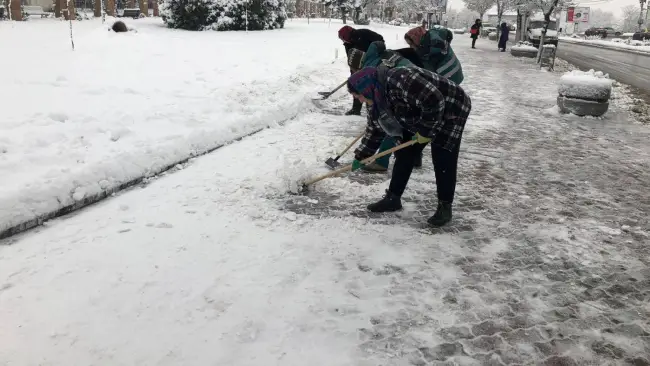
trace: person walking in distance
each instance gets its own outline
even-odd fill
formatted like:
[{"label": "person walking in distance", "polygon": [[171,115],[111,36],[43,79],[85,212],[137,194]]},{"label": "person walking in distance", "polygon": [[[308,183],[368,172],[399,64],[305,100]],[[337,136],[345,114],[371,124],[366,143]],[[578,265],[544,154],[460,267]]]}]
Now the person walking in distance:
[{"label": "person walking in distance", "polygon": [[[371,44],[376,41],[384,41],[383,37],[377,33],[367,29],[354,29],[353,27],[345,25],[338,32],[339,39],[343,41],[347,57],[350,58],[354,49],[364,52],[367,52]],[[356,99],[353,99],[353,104],[352,109],[345,113],[347,115],[361,115],[362,103]],[[356,71],[350,67],[351,76]],[[351,64],[349,60],[348,64]]]},{"label": "person walking in distance", "polygon": [[408,183],[417,156],[421,154],[427,144],[432,143],[431,149],[437,187],[438,205],[436,212],[428,221],[429,225],[436,227],[443,226],[452,219],[452,204],[455,192],[459,151],[463,131],[471,109],[471,100],[461,87],[448,79],[428,70],[417,67],[399,67],[389,68],[382,65],[378,67],[366,67],[350,77],[347,84],[348,90],[353,96],[371,107],[372,116],[368,120],[365,133],[355,154],[352,170],[362,169],[361,160],[374,154],[384,138],[388,135],[402,142],[414,139],[417,143],[395,152],[396,160],[389,187],[383,199],[367,206],[371,212],[392,212],[402,209],[401,197]]},{"label": "person walking in distance", "polygon": [[481,26],[482,28],[482,23],[480,19],[476,19],[476,20],[475,24],[471,26],[470,32],[470,36],[472,39],[472,49],[475,49],[476,42],[480,34]]},{"label": "person walking in distance", "polygon": [[510,31],[508,26],[506,22],[501,23],[501,32],[498,47],[501,52],[506,52],[507,43],[509,39],[509,33]]}]

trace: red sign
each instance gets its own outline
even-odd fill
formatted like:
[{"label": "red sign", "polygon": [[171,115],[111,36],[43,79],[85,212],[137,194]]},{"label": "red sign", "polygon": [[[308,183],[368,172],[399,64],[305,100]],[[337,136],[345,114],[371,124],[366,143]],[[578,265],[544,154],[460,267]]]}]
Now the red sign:
[{"label": "red sign", "polygon": [[567,18],[567,22],[574,22],[575,7],[571,7],[569,9],[568,7]]}]

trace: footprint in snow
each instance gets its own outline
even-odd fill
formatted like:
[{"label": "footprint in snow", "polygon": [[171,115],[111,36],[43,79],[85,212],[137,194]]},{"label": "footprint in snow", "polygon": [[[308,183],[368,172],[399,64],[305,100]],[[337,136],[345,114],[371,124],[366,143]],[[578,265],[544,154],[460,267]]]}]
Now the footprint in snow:
[{"label": "footprint in snow", "polygon": [[168,223],[161,223],[157,225],[156,224],[156,228],[173,228],[173,225]]}]

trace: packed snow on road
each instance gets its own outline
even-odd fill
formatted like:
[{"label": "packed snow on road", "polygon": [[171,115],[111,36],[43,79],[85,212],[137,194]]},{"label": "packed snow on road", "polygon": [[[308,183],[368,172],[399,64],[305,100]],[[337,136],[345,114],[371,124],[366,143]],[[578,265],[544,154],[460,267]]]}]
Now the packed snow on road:
[{"label": "packed snow on road", "polygon": [[[561,365],[647,364],[650,360],[650,251],[650,200],[650,131],[632,118],[624,102],[630,99],[613,83],[610,111],[599,119],[557,113],[558,84],[565,70],[541,71],[533,59],[519,59],[498,51],[495,42],[479,39],[474,50],[469,37],[458,36],[451,43],[466,75],[462,85],[473,103],[460,149],[458,180],[453,219],[448,225],[434,230],[425,224],[438,203],[430,148],[425,148],[422,168],[414,170],[397,213],[370,214],[365,206],[380,199],[390,183],[390,173],[351,172],[320,181],[301,196],[287,193],[296,183],[331,171],[323,162],[341,152],[366,126],[365,117],[342,115],[353,103],[345,88],[317,105],[310,100],[338,85],[350,75],[335,21],[293,19],[280,30],[257,32],[190,32],[166,30],[159,20],[142,19],[130,22],[138,31],[115,35],[98,21],[75,22],[75,52],[70,50],[67,23],[45,19],[20,23],[0,22],[0,45],[21,51],[0,59],[0,99],[3,107],[0,134],[0,226],[4,228],[144,174],[151,178],[95,205],[0,242],[0,365],[443,365],[549,364]],[[402,27],[374,26],[391,47],[405,47]],[[189,158],[170,171],[154,176],[162,167]],[[201,157],[192,157],[221,145],[226,145]],[[352,162],[350,151],[339,162]]]}]

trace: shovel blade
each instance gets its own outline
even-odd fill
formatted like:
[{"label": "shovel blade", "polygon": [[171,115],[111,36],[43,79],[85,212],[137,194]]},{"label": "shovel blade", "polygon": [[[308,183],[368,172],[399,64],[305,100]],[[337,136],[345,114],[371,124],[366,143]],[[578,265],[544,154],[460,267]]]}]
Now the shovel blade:
[{"label": "shovel blade", "polygon": [[330,158],[324,163],[333,169],[336,169],[340,167],[341,165],[338,161],[332,158]]}]

